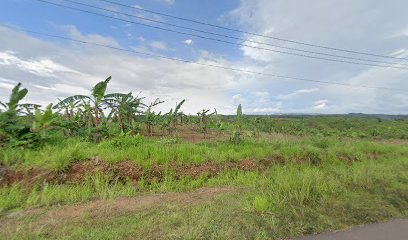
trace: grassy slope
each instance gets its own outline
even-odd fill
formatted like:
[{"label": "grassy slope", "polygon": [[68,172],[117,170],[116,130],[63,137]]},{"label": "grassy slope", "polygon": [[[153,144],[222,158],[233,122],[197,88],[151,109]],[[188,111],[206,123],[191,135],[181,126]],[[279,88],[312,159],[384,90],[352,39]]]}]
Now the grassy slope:
[{"label": "grassy slope", "polygon": [[[137,211],[101,217],[85,215],[78,219],[55,219],[52,224],[45,224],[35,229],[30,229],[31,223],[36,223],[36,218],[23,218],[15,224],[12,217],[2,219],[3,228],[1,237],[18,239],[32,237],[83,239],[142,238],[149,239],[157,237],[192,238],[219,238],[228,239],[279,238],[342,228],[353,225],[369,222],[375,222],[395,217],[408,216],[408,178],[406,173],[408,169],[408,158],[396,160],[387,159],[372,161],[363,161],[350,166],[342,164],[317,167],[291,165],[276,167],[265,174],[254,173],[226,173],[207,181],[194,182],[198,186],[210,186],[227,185],[237,190],[204,203],[180,205],[173,203],[164,203]],[[161,191],[170,191],[178,188],[179,183],[169,182],[161,186]]]},{"label": "grassy slope", "polygon": [[[160,236],[172,238],[191,238],[254,239],[281,238],[342,228],[352,225],[379,221],[398,216],[408,216],[408,148],[403,145],[394,145],[349,139],[304,137],[300,138],[275,137],[261,140],[252,139],[236,146],[221,142],[196,144],[184,143],[175,144],[168,141],[124,139],[107,141],[97,146],[71,139],[57,145],[34,151],[27,150],[23,151],[9,150],[3,152],[1,162],[19,167],[41,166],[59,171],[66,169],[73,162],[93,157],[97,154],[103,159],[112,163],[128,159],[134,160],[140,165],[148,168],[154,164],[164,164],[174,161],[180,163],[202,163],[209,160],[218,162],[235,161],[243,158],[260,159],[273,155],[283,156],[285,164],[276,164],[264,172],[245,172],[227,171],[213,178],[204,177],[194,180],[188,178],[177,181],[169,175],[163,182],[142,186],[137,191],[129,184],[111,184],[107,176],[96,176],[83,185],[72,185],[40,186],[30,190],[17,186],[0,189],[0,208],[5,216],[0,218],[1,228],[0,238],[17,239],[34,237],[51,238],[63,237],[72,239],[153,238]],[[36,206],[49,208],[62,203],[73,203],[102,198],[106,199],[121,196],[136,196],[150,192],[172,192],[192,190],[204,186],[210,187],[227,186],[237,190],[204,203],[180,205],[172,203],[164,203],[154,207],[98,218],[86,215],[74,221],[55,221],[35,229],[29,227],[38,220],[35,216],[24,218],[6,217],[10,210]],[[351,166],[344,158],[354,160]],[[306,163],[298,165],[299,160]]]}]

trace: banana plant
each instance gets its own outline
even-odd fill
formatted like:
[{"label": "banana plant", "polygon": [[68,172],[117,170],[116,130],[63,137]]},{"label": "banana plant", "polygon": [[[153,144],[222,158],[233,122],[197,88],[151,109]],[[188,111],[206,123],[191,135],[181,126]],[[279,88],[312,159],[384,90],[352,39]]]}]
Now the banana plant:
[{"label": "banana plant", "polygon": [[127,132],[132,125],[133,127],[133,123],[136,118],[136,115],[142,113],[142,109],[146,106],[140,101],[144,98],[139,98],[138,96],[134,97],[131,92],[127,94],[117,93],[108,94],[104,96],[103,101],[106,107],[105,109],[108,108],[111,110],[107,118],[108,121],[112,119],[114,120],[118,119],[122,133]]},{"label": "banana plant", "polygon": [[8,103],[3,103],[1,104],[4,108],[5,111],[0,114],[0,145],[2,145],[10,143],[15,146],[27,144],[26,138],[30,135],[30,128],[22,118],[18,115],[21,109],[19,107],[19,102],[27,95],[28,91],[26,88],[21,89],[21,83],[18,83],[12,90]]},{"label": "banana plant", "polygon": [[40,108],[41,106],[42,105],[32,104],[18,104],[18,106],[20,110],[21,113],[27,116],[34,116],[36,110]]},{"label": "banana plant", "polygon": [[6,111],[7,107],[8,106],[4,103],[0,101],[0,105],[1,109],[0,107],[0,113]]},{"label": "banana plant", "polygon": [[236,122],[236,126],[230,137],[230,141],[235,144],[237,144],[241,142],[242,140],[242,131],[241,133],[242,123],[243,118],[242,107],[240,103],[238,107],[237,106]]},{"label": "banana plant", "polygon": [[177,121],[179,117],[183,114],[180,110],[182,105],[184,104],[186,100],[184,99],[179,103],[177,104],[174,110],[172,109],[167,113],[164,115],[165,117],[164,121],[162,123],[162,129],[167,129],[169,135],[173,135],[174,131],[178,130],[177,129]]},{"label": "banana plant", "polygon": [[93,87],[91,92],[91,96],[81,95],[76,95],[68,97],[60,102],[54,106],[54,109],[62,108],[66,108],[71,105],[75,103],[76,104],[82,102],[82,105],[86,110],[91,110],[86,112],[93,116],[88,116],[88,119],[94,127],[98,127],[101,122],[101,117],[103,117],[103,101],[107,87],[107,86],[111,79],[109,76],[105,81],[102,81],[98,83]]},{"label": "banana plant", "polygon": [[34,116],[34,120],[32,126],[32,131],[35,132],[46,129],[52,126],[55,121],[57,117],[58,116],[54,114],[52,110],[52,104],[49,104],[43,112],[38,108],[36,110]]},{"label": "banana plant", "polygon": [[145,113],[145,121],[147,133],[150,136],[154,135],[153,134],[153,128],[154,126],[160,118],[161,116],[161,112],[160,112],[157,114],[153,111],[152,110],[153,107],[158,105],[162,103],[164,103],[164,101],[160,101],[160,99],[158,98],[148,106]]},{"label": "banana plant", "polygon": [[91,98],[91,102],[94,104],[93,109],[95,117],[95,123],[94,123],[96,127],[100,125],[101,119],[101,115],[103,115],[102,110],[102,102],[104,98],[108,83],[109,83],[112,77],[110,76],[104,81],[102,81],[98,83],[94,86],[92,90],[92,94],[93,98]]},{"label": "banana plant", "polygon": [[236,113],[237,117],[236,116],[237,120],[236,123],[237,125],[237,131],[240,132],[241,132],[243,118],[242,107],[240,103],[237,108],[237,115]]},{"label": "banana plant", "polygon": [[6,112],[17,111],[18,111],[19,102],[27,95],[28,91],[26,88],[20,90],[21,84],[22,83],[18,83],[12,90],[12,92],[10,96],[9,101],[8,103],[2,103],[0,104],[4,107]]},{"label": "banana plant", "polygon": [[68,121],[71,121],[74,117],[76,113],[75,114],[75,110],[78,110],[78,106],[83,98],[85,98],[87,97],[82,95],[78,95],[75,97],[69,97],[63,100],[61,100],[52,108],[58,111],[56,112],[60,112],[61,110],[65,111],[64,115]]},{"label": "banana plant", "polygon": [[203,133],[208,133],[208,125],[210,116],[214,115],[216,112],[216,111],[210,114],[207,113],[211,110],[207,110],[203,109],[202,111],[197,113],[197,114],[199,118],[199,127],[200,131],[205,132]]},{"label": "banana plant", "polygon": [[215,117],[214,120],[214,124],[217,130],[217,135],[220,135],[222,131],[223,129],[224,131],[224,126],[221,118],[218,113],[216,109],[214,107],[214,113]]},{"label": "banana plant", "polygon": [[178,119],[183,117],[185,115],[181,110],[180,112],[181,107],[185,102],[187,100],[183,99],[180,103],[177,104],[175,109],[173,113],[173,127],[176,128],[177,123]]}]

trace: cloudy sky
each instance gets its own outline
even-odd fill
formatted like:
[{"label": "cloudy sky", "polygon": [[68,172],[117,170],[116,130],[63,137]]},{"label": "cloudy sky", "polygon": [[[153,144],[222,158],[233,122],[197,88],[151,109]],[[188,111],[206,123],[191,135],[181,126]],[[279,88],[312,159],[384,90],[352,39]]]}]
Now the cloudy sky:
[{"label": "cloudy sky", "polygon": [[[385,1],[381,0],[315,0],[311,1],[293,0],[112,0],[124,4],[248,32],[318,45],[395,57],[384,58],[325,49],[272,39],[188,22],[112,4],[101,0],[77,1],[110,10],[111,12],[79,5],[62,0],[45,0],[109,16],[117,19],[108,18],[60,7],[35,0],[2,0],[0,11],[0,101],[7,101],[10,90],[18,81],[30,90],[25,102],[38,103],[44,105],[74,94],[88,94],[93,85],[111,75],[113,79],[107,92],[131,92],[146,97],[147,103],[158,97],[167,102],[159,108],[167,110],[183,98],[187,99],[183,111],[194,114],[202,109],[216,108],[221,113],[232,114],[240,102],[246,114],[297,113],[341,113],[358,112],[369,113],[408,114],[408,13],[408,0]],[[354,58],[368,59],[370,64],[378,65],[373,61],[396,62],[400,68],[389,68],[328,61],[285,54],[266,49],[345,60],[345,58],[330,57],[274,47],[270,45]],[[20,28],[135,51],[187,60],[194,63],[178,62],[59,39],[19,31],[15,28]],[[144,18],[233,37],[234,39],[200,33],[139,19]],[[180,34],[140,25],[135,22],[222,40],[234,43],[229,44],[184,34]],[[346,84],[347,86],[273,77],[270,73],[285,76],[334,83]],[[200,64],[214,65],[263,73],[253,74],[206,66]],[[368,86],[376,88],[352,87],[348,86]]]}]

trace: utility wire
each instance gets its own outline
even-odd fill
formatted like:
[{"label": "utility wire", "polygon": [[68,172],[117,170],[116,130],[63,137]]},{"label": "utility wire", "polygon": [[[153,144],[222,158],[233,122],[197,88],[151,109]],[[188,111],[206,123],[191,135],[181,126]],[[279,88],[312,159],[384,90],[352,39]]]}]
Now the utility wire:
[{"label": "utility wire", "polygon": [[229,70],[236,72],[245,73],[278,78],[287,79],[306,82],[310,82],[322,84],[335,85],[348,87],[361,88],[365,88],[387,90],[404,92],[408,92],[408,91],[403,89],[382,87],[362,85],[357,85],[345,83],[324,81],[304,78],[294,77],[276,74],[272,73],[260,72],[225,66],[205,63],[171,57],[156,54],[152,53],[144,52],[103,44],[91,42],[83,40],[76,39],[63,36],[46,33],[30,30],[19,28],[12,26],[4,24],[0,24],[1,26],[21,32],[34,34],[48,37],[53,38],[66,40],[86,45],[101,47],[114,50],[152,57],[185,63],[215,68]]},{"label": "utility wire", "polygon": [[370,56],[393,59],[402,60],[408,60],[408,58],[403,58],[397,57],[378,54],[366,52],[352,50],[327,46],[299,41],[293,40],[277,37],[266,35],[259,34],[251,32],[223,26],[208,23],[192,19],[180,17],[164,13],[143,8],[137,6],[133,6],[109,0],[97,0],[103,2],[104,2],[123,7],[135,9],[139,11],[147,12],[162,16],[184,21],[190,22],[202,25],[230,31],[259,37],[272,39],[280,41],[292,43],[307,46],[325,49],[350,53]]},{"label": "utility wire", "polygon": [[256,49],[269,51],[284,54],[302,57],[314,59],[323,60],[334,62],[347,63],[357,65],[373,66],[374,67],[391,68],[408,70],[408,67],[402,67],[390,65],[382,65],[366,63],[335,59],[314,56],[296,53],[277,50],[266,48],[253,46],[245,44],[232,42],[214,38],[199,35],[195,34],[178,31],[165,28],[157,26],[153,26],[148,24],[137,22],[115,17],[94,12],[78,8],[57,3],[51,2],[44,0],[34,0],[40,2],[41,2],[63,8],[70,9],[76,11],[87,13],[93,15],[125,22],[142,26],[161,30],[174,33],[195,37],[203,39],[215,41],[227,44],[247,47]]},{"label": "utility wire", "polygon": [[211,32],[189,27],[179,25],[165,22],[149,18],[147,18],[135,15],[100,7],[93,5],[71,0],[61,0],[63,1],[79,5],[96,9],[116,14],[119,14],[124,16],[136,18],[141,20],[146,21],[183,29],[189,30],[201,33],[232,39],[255,44],[259,44],[278,48],[283,49],[296,51],[305,53],[321,55],[326,56],[346,59],[353,60],[370,62],[384,64],[399,65],[403,65],[408,66],[408,64],[401,63],[395,62],[387,62],[362,58],[351,57],[342,55],[332,54],[307,50],[297,48],[281,46],[274,44],[266,43],[233,36]]}]

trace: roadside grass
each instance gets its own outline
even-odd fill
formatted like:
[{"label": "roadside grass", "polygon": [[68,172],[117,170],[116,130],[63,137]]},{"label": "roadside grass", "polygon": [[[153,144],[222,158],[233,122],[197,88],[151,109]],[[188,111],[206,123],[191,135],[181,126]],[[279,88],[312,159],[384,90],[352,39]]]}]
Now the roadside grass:
[{"label": "roadside grass", "polygon": [[249,138],[237,146],[224,141],[214,142],[205,142],[194,144],[183,141],[175,143],[153,139],[146,139],[126,136],[119,138],[104,141],[99,144],[94,144],[78,139],[68,139],[56,145],[49,145],[39,149],[0,149],[0,164],[22,168],[38,167],[60,172],[66,171],[74,163],[80,161],[93,160],[96,156],[105,161],[112,164],[128,160],[134,161],[140,166],[148,169],[155,165],[165,165],[170,163],[183,164],[200,164],[210,161],[221,163],[229,161],[233,162],[243,159],[252,159],[257,160],[273,156],[281,156],[286,162],[307,161],[313,164],[319,164],[324,161],[332,161],[343,156],[343,160],[356,161],[371,157],[380,157],[384,155],[391,155],[395,157],[408,155],[408,149],[399,145],[383,144],[366,140],[356,140],[350,139],[346,140],[334,137],[318,138],[314,137],[292,138],[273,140],[267,138],[261,139]]},{"label": "roadside grass", "polygon": [[237,189],[236,193],[227,194],[207,203],[194,205],[176,206],[164,203],[156,207],[105,218],[92,218],[85,216],[72,222],[56,221],[52,226],[46,225],[36,229],[29,229],[35,219],[25,220],[13,226],[9,224],[5,215],[2,220],[8,230],[1,233],[1,238],[14,239],[35,237],[46,238],[87,239],[158,238],[176,238],[271,239],[277,239],[343,228],[357,224],[376,222],[395,217],[408,216],[408,157],[403,157],[396,159],[384,158],[363,160],[349,164],[343,161],[327,162],[319,165],[290,163],[285,165],[275,165],[266,172],[249,172],[227,171],[213,178],[207,178],[174,180],[170,177],[159,183],[144,186],[142,190],[136,190],[129,184],[111,183],[108,176],[97,176],[88,179],[87,183],[79,186],[51,185],[44,188],[32,190],[28,197],[24,197],[24,189],[14,186],[9,189],[4,188],[0,191],[2,211],[6,210],[3,203],[9,201],[8,209],[46,206],[51,207],[58,204],[74,203],[94,199],[110,199],[123,196],[128,197],[150,192],[174,192],[191,190],[202,187],[228,186]]},{"label": "roadside grass", "polygon": [[[86,178],[83,184],[55,184],[38,182],[33,187],[18,183],[0,188],[0,239],[60,238],[67,239],[117,239],[128,238],[135,239],[173,238],[194,239],[205,238],[228,239],[279,239],[326,231],[335,230],[358,224],[376,222],[396,217],[408,217],[408,148],[403,144],[389,144],[365,139],[307,136],[297,137],[280,135],[277,139],[267,133],[257,138],[248,137],[239,144],[232,144],[226,141],[208,141],[195,144],[171,138],[158,139],[126,136],[103,141],[99,144],[93,144],[78,138],[71,138],[36,150],[24,149],[0,149],[0,165],[15,169],[40,168],[60,173],[67,172],[74,163],[99,159],[113,165],[129,159],[146,171],[157,165],[166,166],[173,164],[181,165],[236,162],[243,159],[250,159],[266,165],[258,171],[241,171],[234,169],[227,169],[211,177],[204,175],[195,179],[188,177],[176,178],[174,172],[167,171],[160,181],[139,180],[136,187],[130,179],[118,181],[113,174],[99,172]],[[81,204],[100,199],[114,199],[124,197],[137,197],[157,193],[188,192],[203,187],[211,188],[226,187],[236,190],[232,193],[226,193],[204,203],[183,205],[163,202],[154,207],[140,209],[136,211],[98,217],[85,215],[75,219],[52,219],[51,223],[39,223],[38,218],[41,214],[33,216],[29,215],[30,209],[42,209],[44,213],[50,209],[56,209],[62,205]],[[27,213],[23,218],[14,217]]]}]

